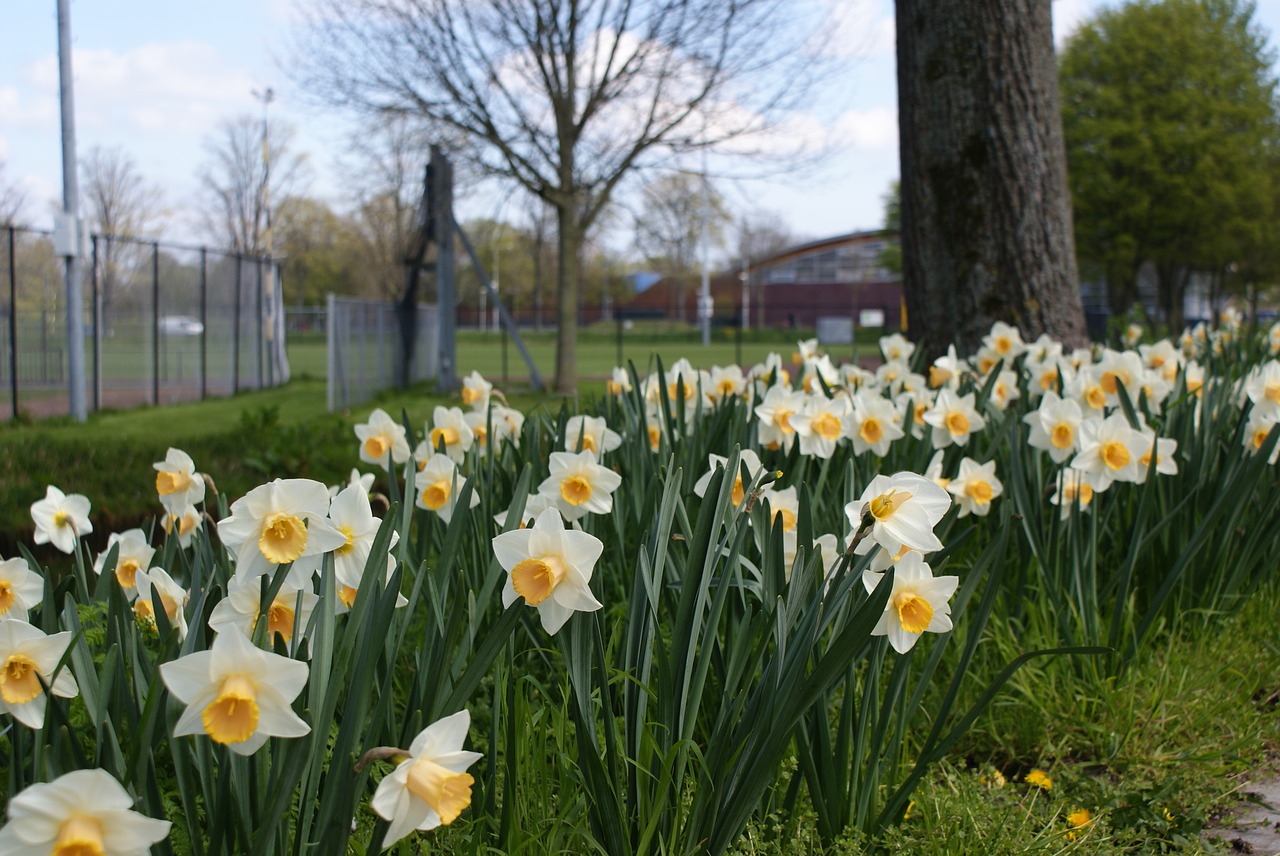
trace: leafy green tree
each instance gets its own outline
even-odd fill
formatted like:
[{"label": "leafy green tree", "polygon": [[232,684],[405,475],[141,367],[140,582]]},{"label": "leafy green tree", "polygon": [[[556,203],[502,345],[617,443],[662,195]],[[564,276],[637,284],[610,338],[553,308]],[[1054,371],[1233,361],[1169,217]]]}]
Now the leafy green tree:
[{"label": "leafy green tree", "polygon": [[903,266],[901,244],[898,236],[901,230],[901,195],[900,182],[895,180],[886,194],[882,197],[885,207],[883,229],[894,236],[888,241],[881,252],[879,260],[880,265],[895,275],[901,275]]},{"label": "leafy green tree", "polygon": [[1275,207],[1273,154],[1277,146],[1276,80],[1265,35],[1253,21],[1254,3],[1237,0],[1143,0],[1100,12],[1069,39],[1060,63],[1060,82],[1077,245],[1082,260],[1104,272],[1113,313],[1125,312],[1136,299],[1136,273],[1143,262],[1153,261],[1159,274],[1160,301],[1166,320],[1175,330],[1182,325],[1182,291],[1192,269],[1219,274],[1233,263],[1248,259],[1255,270],[1267,267],[1256,261]]}]

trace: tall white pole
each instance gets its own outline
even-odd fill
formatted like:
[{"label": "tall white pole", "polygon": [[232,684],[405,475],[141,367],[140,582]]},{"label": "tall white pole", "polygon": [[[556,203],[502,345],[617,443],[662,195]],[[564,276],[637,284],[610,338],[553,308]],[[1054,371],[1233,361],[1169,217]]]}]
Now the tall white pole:
[{"label": "tall white pole", "polygon": [[63,215],[69,226],[71,240],[65,260],[66,314],[68,346],[69,400],[70,416],[83,423],[87,418],[83,304],[83,285],[78,195],[78,185],[69,7],[69,0],[58,0],[57,6],[63,169]]},{"label": "tall white pole", "polygon": [[702,201],[701,244],[702,266],[699,305],[703,346],[709,346],[712,309],[712,304],[709,287],[709,222],[710,213],[707,174],[707,152],[704,146],[702,169]]}]

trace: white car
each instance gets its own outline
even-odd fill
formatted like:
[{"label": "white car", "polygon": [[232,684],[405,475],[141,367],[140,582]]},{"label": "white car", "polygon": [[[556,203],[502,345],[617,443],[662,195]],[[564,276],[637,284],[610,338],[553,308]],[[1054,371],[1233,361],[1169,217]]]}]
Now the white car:
[{"label": "white car", "polygon": [[204,325],[194,317],[182,315],[172,315],[159,318],[158,329],[161,335],[176,336],[198,336],[204,332]]}]

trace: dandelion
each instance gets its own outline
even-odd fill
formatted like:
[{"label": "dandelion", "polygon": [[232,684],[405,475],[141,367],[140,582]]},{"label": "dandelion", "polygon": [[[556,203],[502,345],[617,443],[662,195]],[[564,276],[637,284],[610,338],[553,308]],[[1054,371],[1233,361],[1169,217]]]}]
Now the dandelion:
[{"label": "dandelion", "polygon": [[360,441],[360,449],[359,456],[361,461],[378,465],[389,471],[393,464],[402,464],[407,461],[410,453],[405,426],[397,422],[379,407],[371,412],[367,422],[354,426],[354,432]]},{"label": "dandelion", "polygon": [[1077,808],[1067,814],[1066,821],[1073,830],[1079,830],[1091,824],[1092,820],[1091,812],[1086,808]]},{"label": "dandelion", "polygon": [[151,846],[167,837],[171,826],[169,821],[150,818],[132,810],[133,800],[122,786],[105,770],[89,769],[69,772],[48,783],[30,785],[11,799],[7,811],[9,821],[0,832],[0,852],[25,856],[48,854],[55,856],[137,856],[150,852]]},{"label": "dandelion", "polygon": [[1028,772],[1024,777],[1024,782],[1027,784],[1045,791],[1051,791],[1053,787],[1053,782],[1051,777],[1043,770],[1036,768]]},{"label": "dandelion", "polygon": [[[959,580],[956,576],[933,577],[930,567],[917,552],[909,551],[896,563],[891,593],[883,614],[872,632],[873,636],[888,636],[891,646],[900,654],[906,654],[924,632],[944,633],[952,629],[949,600],[957,589]],[[869,593],[876,590],[885,574],[866,570],[863,575],[863,583]]]},{"label": "dandelion", "polygon": [[55,486],[47,486],[45,498],[31,505],[31,514],[36,527],[33,540],[36,545],[50,543],[64,553],[73,553],[79,538],[94,531],[89,520],[90,502],[85,496],[77,494],[67,495]]},{"label": "dandelion", "polygon": [[508,576],[502,595],[504,608],[509,608],[519,597],[538,609],[543,628],[552,636],[565,624],[574,611],[593,611],[603,607],[591,592],[589,585],[593,569],[603,551],[603,542],[588,533],[565,529],[560,512],[554,507],[542,511],[531,528],[512,530],[493,537],[493,551]]},{"label": "dandelion", "polygon": [[72,632],[66,631],[48,635],[23,620],[0,620],[0,713],[8,713],[16,720],[33,729],[41,729],[45,718],[46,698],[44,684],[52,695],[68,698],[78,695],[77,683],[69,670],[63,668],[55,677],[53,673],[72,642]]},{"label": "dandelion", "polygon": [[43,600],[44,586],[43,578],[31,570],[25,558],[19,557],[0,561],[0,620],[26,620],[29,610],[40,604]]},{"label": "dandelion", "polygon": [[245,634],[233,628],[216,636],[210,650],[197,652],[160,665],[161,678],[172,694],[187,706],[173,729],[175,737],[202,733],[240,755],[251,755],[265,743],[268,737],[298,737],[309,733],[310,727],[292,711],[291,704],[307,683],[308,664],[255,648]]},{"label": "dandelion", "polygon": [[401,763],[380,782],[371,802],[373,810],[391,824],[382,843],[385,850],[415,830],[425,831],[453,822],[470,804],[474,778],[465,771],[483,756],[479,752],[462,750],[469,728],[469,712],[465,709],[432,724],[417,735]]}]

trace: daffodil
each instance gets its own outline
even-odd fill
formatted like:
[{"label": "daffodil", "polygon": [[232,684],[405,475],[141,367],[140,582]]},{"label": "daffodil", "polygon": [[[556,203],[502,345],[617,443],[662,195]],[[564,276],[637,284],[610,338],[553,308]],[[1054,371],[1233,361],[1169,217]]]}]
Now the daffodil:
[{"label": "daffodil", "polygon": [[143,856],[151,851],[151,846],[167,837],[171,826],[169,821],[150,818],[132,810],[134,801],[123,787],[104,769],[70,771],[51,782],[30,785],[11,799],[7,810],[8,822],[0,832],[0,852],[14,856]]},{"label": "daffodil", "polygon": [[26,620],[28,611],[43,602],[44,582],[42,577],[31,570],[25,558],[19,557],[0,561],[0,620]]},{"label": "daffodil", "polygon": [[280,586],[273,601],[263,611],[261,600],[262,580],[242,582],[232,578],[228,586],[227,596],[218,602],[210,614],[208,624],[217,633],[237,631],[251,636],[261,616],[265,619],[268,646],[278,638],[292,651],[296,649],[295,626],[300,634],[306,630],[312,613],[319,599],[313,592],[291,586],[288,581]]},{"label": "daffodil", "polygon": [[271,737],[298,737],[309,733],[310,727],[292,711],[291,704],[307,683],[308,664],[255,648],[245,634],[234,628],[216,635],[210,650],[197,652],[160,665],[161,678],[172,694],[186,706],[174,728],[174,736],[205,734],[240,755],[252,755]]},{"label": "daffodil", "polygon": [[604,417],[580,416],[571,417],[566,424],[564,440],[565,451],[574,452],[581,450],[590,451],[599,460],[607,453],[621,446],[621,436],[609,428]]},{"label": "daffodil", "polygon": [[0,713],[8,713],[16,720],[33,729],[42,729],[45,717],[46,699],[44,684],[52,695],[68,698],[78,695],[78,686],[69,669],[63,668],[55,677],[54,672],[72,642],[72,632],[65,631],[49,635],[23,620],[0,620]]},{"label": "daffodil", "polygon": [[483,412],[487,410],[494,385],[483,378],[478,371],[473,371],[462,380],[461,397],[463,404],[478,412]]},{"label": "daffodil", "polygon": [[711,403],[718,404],[732,399],[739,398],[746,393],[747,380],[740,367],[733,365],[727,367],[713,366],[709,373],[708,386],[703,392]]},{"label": "daffodil", "polygon": [[947,491],[931,480],[910,472],[901,472],[891,476],[877,475],[868,485],[859,499],[845,506],[846,514],[856,533],[861,527],[865,515],[869,515],[871,523],[870,537],[859,544],[855,552],[865,554],[877,543],[891,554],[897,554],[904,546],[924,553],[941,549],[942,544],[932,530],[952,504]]},{"label": "daffodil", "polygon": [[[892,590],[884,612],[872,632],[873,636],[887,635],[894,650],[901,654],[907,653],[924,632],[944,633],[952,629],[949,600],[958,586],[959,578],[954,576],[933,577],[930,567],[916,551],[909,551],[895,565]],[[868,570],[863,573],[863,582],[868,592],[874,592],[883,578],[883,574]]]},{"label": "daffodil", "polygon": [[355,486],[362,490],[368,496],[372,492],[375,480],[375,476],[371,473],[365,474],[360,473],[358,469],[352,468],[347,484],[329,486],[328,491],[330,498],[336,496],[340,491],[349,486]]},{"label": "daffodil", "polygon": [[193,506],[203,501],[205,497],[206,485],[203,476],[195,470],[194,462],[188,454],[176,448],[168,448],[164,461],[154,463],[153,467],[157,472],[155,486],[161,503],[170,514],[179,514],[185,507]]},{"label": "daffodil", "polygon": [[[446,455],[436,454],[429,457],[415,477],[417,491],[416,504],[439,515],[444,522],[449,522],[455,509],[459,495],[468,481],[458,470],[454,461]],[[469,507],[474,507],[479,504],[479,494],[473,490]]]},{"label": "daffodil", "polygon": [[589,533],[565,529],[559,510],[553,507],[542,511],[531,528],[513,530],[494,536],[493,549],[499,563],[508,574],[502,597],[504,607],[509,607],[522,596],[528,604],[537,608],[544,630],[554,635],[575,611],[593,611],[603,607],[590,590],[589,583],[595,565],[603,551],[603,542]]},{"label": "daffodil", "polygon": [[776,520],[781,520],[784,535],[795,530],[797,524],[799,509],[797,489],[793,486],[782,489],[767,489],[762,494],[762,499],[767,500],[771,514],[770,525]]},{"label": "daffodil", "polygon": [[463,413],[459,408],[448,408],[438,405],[434,410],[428,433],[428,445],[432,452],[444,454],[457,463],[461,463],[474,441],[474,434]]},{"label": "daffodil", "polygon": [[[738,508],[745,502],[751,483],[761,471],[763,467],[758,455],[749,449],[744,449],[739,451],[739,471],[733,474],[734,479],[730,500],[733,507]],[[709,470],[701,476],[694,486],[694,491],[697,496],[704,497],[716,468],[727,465],[729,458],[711,453],[709,459]],[[741,470],[746,467],[747,477],[745,483]]]},{"label": "daffodil", "polygon": [[243,581],[251,580],[281,565],[293,562],[299,558],[329,552],[345,544],[346,539],[327,519],[329,493],[322,483],[306,479],[274,480],[255,488],[230,506],[231,515],[218,523],[219,536],[225,546],[237,553],[236,576]]},{"label": "daffodil", "polygon": [[[374,516],[367,493],[353,484],[339,492],[330,503],[329,521],[346,538],[345,543],[333,550],[336,592],[338,603],[336,610],[339,614],[348,610],[353,604],[366,570],[369,566],[373,543],[383,520]],[[393,531],[389,540],[385,562],[378,563],[385,569],[385,577],[390,578],[396,568],[396,560],[391,550],[398,542],[400,533]],[[305,567],[307,579],[320,570],[321,555],[299,559],[294,568]],[[408,600],[398,595],[396,607],[406,605]],[[291,573],[290,585],[303,586],[303,580],[295,581]],[[438,456],[451,465],[446,456]]]},{"label": "daffodil", "polygon": [[1088,480],[1078,471],[1066,467],[1060,472],[1054,494],[1050,498],[1051,504],[1061,506],[1060,518],[1064,520],[1070,517],[1072,507],[1077,504],[1082,512],[1087,511],[1094,495],[1094,491]]},{"label": "daffodil", "polygon": [[[106,549],[96,557],[93,567],[95,573],[113,572],[118,583],[129,599],[136,597],[136,587],[135,576],[139,571],[149,568],[156,550],[149,545],[145,532],[140,529],[133,529],[120,533],[113,533],[109,536]],[[105,561],[113,546],[117,547],[116,561],[113,568],[104,568]]]},{"label": "daffodil", "polygon": [[768,390],[760,404],[754,410],[756,416],[759,441],[762,447],[775,449],[781,447],[785,452],[789,452],[796,439],[796,428],[792,421],[803,408],[807,399],[803,392],[793,391],[783,385],[775,385]]},{"label": "daffodil", "polygon": [[136,618],[143,625],[153,630],[156,628],[153,590],[158,594],[167,618],[171,625],[177,628],[179,641],[185,639],[187,628],[185,613],[185,606],[189,596],[187,591],[180,585],[162,568],[154,567],[144,571],[137,571],[135,575],[136,595],[133,605]]},{"label": "daffodil", "polygon": [[[1277,419],[1269,419],[1259,413],[1253,413],[1245,427],[1243,442],[1244,448],[1251,454],[1255,454],[1261,450],[1266,442],[1271,431],[1277,423]],[[1269,464],[1275,464],[1280,456],[1280,442],[1273,448],[1269,460]]]},{"label": "daffodil", "polygon": [[891,443],[904,437],[904,432],[898,423],[899,415],[892,401],[871,393],[860,392],[853,396],[853,412],[846,417],[846,432],[851,437],[854,455],[862,455],[869,451],[880,457],[887,456]]},{"label": "daffodil", "polygon": [[1273,420],[1280,419],[1280,362],[1273,359],[1251,371],[1245,382],[1245,393],[1254,406],[1254,412],[1260,417]]},{"label": "daffodil", "polygon": [[850,410],[849,398],[844,397],[828,398],[820,393],[808,397],[800,412],[790,420],[799,439],[801,454],[826,459],[833,456],[838,443],[845,436],[845,419]]},{"label": "daffodil", "polygon": [[908,362],[915,350],[915,345],[908,340],[900,333],[895,333],[881,337],[878,342],[881,351],[886,361],[900,361],[904,363]]},{"label": "daffodil", "polygon": [[1084,419],[1080,406],[1075,400],[1060,398],[1056,392],[1051,390],[1045,392],[1037,410],[1025,415],[1022,420],[1030,427],[1028,445],[1046,451],[1055,463],[1064,463],[1079,450],[1079,431]]},{"label": "daffodil", "polygon": [[963,396],[958,395],[949,388],[940,390],[932,408],[922,416],[925,422],[932,427],[932,441],[934,448],[939,449],[952,445],[965,446],[973,433],[980,431],[985,427],[985,418],[978,413],[975,407],[975,394],[971,392]]},{"label": "daffodil", "polygon": [[995,475],[996,461],[993,460],[981,465],[975,460],[966,457],[961,460],[957,476],[949,482],[946,489],[955,497],[959,518],[972,514],[985,517],[990,511],[992,500],[1003,493],[1003,485]]},{"label": "daffodil", "polygon": [[360,443],[359,457],[361,461],[378,465],[389,471],[393,464],[402,464],[407,461],[410,453],[405,426],[397,422],[381,408],[371,411],[367,422],[354,426],[354,431]]},{"label": "daffodil", "polygon": [[622,479],[618,473],[599,464],[591,451],[585,449],[580,453],[554,452],[550,454],[550,475],[539,485],[539,492],[550,499],[559,510],[566,521],[578,520],[589,513],[606,514],[612,511],[612,494],[620,486]]},{"label": "daffodil", "polygon": [[374,811],[391,823],[382,844],[385,850],[415,830],[424,831],[452,823],[470,804],[474,778],[465,771],[483,756],[479,753],[462,749],[470,726],[469,712],[465,709],[430,725],[415,737],[404,760],[380,782],[370,803]]},{"label": "daffodil", "polygon": [[[524,528],[535,520],[542,511],[555,505],[551,498],[539,493],[530,493],[526,499],[523,512],[516,528]],[[506,529],[509,511],[504,511],[495,515],[494,520],[501,529]]]},{"label": "daffodil", "polygon": [[1103,420],[1088,419],[1082,424],[1080,430],[1080,451],[1072,460],[1070,466],[1079,471],[1088,479],[1095,492],[1105,491],[1113,481],[1132,482],[1137,480],[1140,459],[1150,448],[1141,433],[1130,427],[1123,414],[1117,412]]},{"label": "daffodil", "polygon": [[50,543],[64,553],[73,553],[79,538],[94,531],[89,519],[90,503],[85,496],[77,494],[66,495],[55,486],[47,486],[45,498],[31,505],[31,514],[35,525],[34,544]]},{"label": "daffodil", "polygon": [[180,546],[185,549],[190,546],[194,534],[203,528],[203,518],[200,512],[193,506],[188,506],[173,516],[166,512],[162,517],[160,523],[163,530],[169,534],[174,534],[178,537]]},{"label": "daffodil", "polygon": [[632,391],[632,384],[630,376],[625,368],[613,367],[611,374],[611,378],[606,384],[606,388],[609,395],[617,397]]}]

